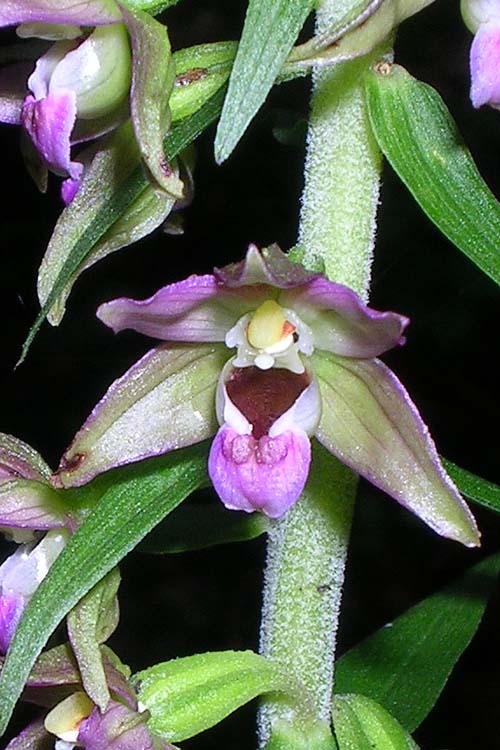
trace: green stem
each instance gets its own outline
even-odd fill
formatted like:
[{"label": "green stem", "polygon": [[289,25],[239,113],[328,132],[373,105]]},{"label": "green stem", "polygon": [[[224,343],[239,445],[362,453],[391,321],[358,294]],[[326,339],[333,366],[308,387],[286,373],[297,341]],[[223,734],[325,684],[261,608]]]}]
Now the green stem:
[{"label": "green stem", "polygon": [[[311,695],[317,720],[329,723],[333,685],[333,666],[344,573],[357,478],[353,473],[316,445],[314,451],[311,476],[302,498],[284,518],[274,523],[269,535],[261,632],[261,653],[285,666],[291,676],[301,681]],[[299,237],[304,254],[303,261],[307,267],[322,267],[329,279],[348,285],[366,299],[368,295],[379,190],[381,157],[374,141],[364,107],[362,73],[373,60],[371,56],[337,66],[334,70],[317,72],[314,81]],[[306,741],[308,717],[298,708],[294,709],[270,695],[264,700],[259,717],[260,748],[265,748],[271,737],[273,747],[301,748],[314,746]],[[326,0],[318,14],[317,33],[325,32],[346,10],[349,0]],[[283,741],[283,726],[291,729],[288,736],[294,741]],[[329,747],[324,741],[316,747]]]},{"label": "green stem", "polygon": [[308,137],[308,151],[305,167],[305,187],[303,192],[299,240],[305,251],[304,264],[313,267],[322,261],[326,275],[333,280],[351,287],[366,300],[368,292],[375,233],[381,163],[381,156],[372,134],[365,109],[361,76],[374,57],[370,56],[338,66],[331,71],[322,72],[316,75]]},{"label": "green stem", "polygon": [[[273,727],[280,719],[290,723],[306,735],[310,734],[308,728],[311,718],[329,723],[333,674],[333,645],[337,629],[346,555],[357,479],[348,469],[329,455],[319,444],[314,443],[311,473],[306,490],[298,503],[281,519],[273,523],[269,533],[261,634],[261,653],[283,664],[291,678],[297,680],[306,688],[311,700],[314,713],[312,717],[309,704],[294,708],[273,696],[263,702],[260,714],[259,734],[262,748],[267,743]],[[342,503],[331,502],[336,497],[342,498]]]}]

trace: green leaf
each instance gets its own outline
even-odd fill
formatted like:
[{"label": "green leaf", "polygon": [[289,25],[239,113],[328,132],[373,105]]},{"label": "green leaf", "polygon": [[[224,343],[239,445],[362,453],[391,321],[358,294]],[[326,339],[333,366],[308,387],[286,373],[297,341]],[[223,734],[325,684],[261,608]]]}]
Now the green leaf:
[{"label": "green leaf", "polygon": [[386,709],[372,700],[361,695],[349,694],[336,696],[333,702],[333,718],[335,733],[340,750],[403,750],[418,750],[417,746],[411,737],[391,715]]},{"label": "green leaf", "polygon": [[496,512],[500,512],[500,486],[479,477],[454,464],[451,461],[444,459],[443,463],[447,471],[457,486],[461,493],[474,502]]},{"label": "green leaf", "polygon": [[104,643],[115,630],[119,619],[119,613],[117,595],[120,579],[119,569],[115,568],[93,587],[77,604],[69,613],[67,619],[67,628],[73,651],[77,660],[85,692],[100,709],[104,711],[109,700],[110,696],[100,648],[100,644]]},{"label": "green leaf", "polygon": [[314,0],[250,0],[241,39],[231,75],[228,90],[215,140],[215,153],[217,162],[221,163],[229,156],[245,131],[248,125],[264,101],[272,86],[306,19],[314,5]]},{"label": "green leaf", "polygon": [[[66,249],[66,256],[60,270],[34,323],[23,346],[21,357],[18,364],[24,360],[37,333],[52,307],[69,282],[82,266],[96,244],[110,228],[131,206],[149,185],[141,166],[137,166],[116,188],[111,195],[105,195],[102,202],[86,222],[75,224],[74,235],[71,242]],[[173,129],[165,139],[164,146],[167,159],[172,160],[217,118],[222,106],[223,92],[218,91],[196,112]]]},{"label": "green leaf", "polygon": [[276,664],[250,651],[229,651],[200,654],[177,659],[154,666],[137,674],[134,679],[137,685],[139,701],[147,708],[151,715],[148,724],[152,731],[168,741],[181,741],[197,734],[213,726],[241,706],[264,692],[277,691],[295,694],[295,690],[288,677],[281,672]]},{"label": "green leaf", "polygon": [[[62,213],[56,225],[39,270],[38,283],[38,293],[42,308],[47,303],[64,270],[74,249],[85,235],[85,229],[97,220],[102,209],[133,176],[140,164],[140,156],[130,122],[127,122],[107,138],[85,173],[85,178],[74,200]],[[142,236],[141,229],[149,230],[149,219],[151,215],[161,222],[173,206],[174,200],[164,195],[160,198],[146,182],[137,198],[129,204],[88,251],[85,256],[68,278],[48,314],[49,322],[58,326],[64,314],[66,300],[78,276],[86,269],[111,252]],[[133,225],[133,234],[127,238],[127,231],[130,227],[129,216],[138,223]],[[148,217],[141,221],[141,211],[145,201]],[[114,179],[109,179],[111,173]]]},{"label": "green leaf", "polygon": [[158,523],[188,495],[206,482],[206,457],[198,445],[189,449],[173,452],[166,456],[126,467],[116,472],[116,484],[107,490],[84,524],[70,540],[31,599],[15,632],[0,678],[0,733],[4,731],[33,664],[53,631],[75,604],[113,568]]},{"label": "green leaf", "polygon": [[469,151],[463,142],[455,124],[440,96],[433,88],[414,79],[400,66],[380,63],[366,75],[366,95],[370,120],[379,146],[396,172],[424,211],[445,236],[498,284],[500,284],[500,206],[480,175]]},{"label": "green leaf", "polygon": [[157,554],[175,553],[206,548],[222,544],[244,541],[256,538],[266,532],[269,522],[264,514],[258,513],[247,514],[242,512],[229,511],[220,504],[214,505],[183,505],[178,508],[145,539],[140,548],[141,552]]},{"label": "green leaf", "polygon": [[410,732],[417,728],[435,704],[453,668],[478,628],[490,594],[495,587],[500,567],[500,553],[483,560],[450,585],[426,599],[363,641],[340,658],[336,665],[335,692],[340,693],[360,693],[381,704]]}]

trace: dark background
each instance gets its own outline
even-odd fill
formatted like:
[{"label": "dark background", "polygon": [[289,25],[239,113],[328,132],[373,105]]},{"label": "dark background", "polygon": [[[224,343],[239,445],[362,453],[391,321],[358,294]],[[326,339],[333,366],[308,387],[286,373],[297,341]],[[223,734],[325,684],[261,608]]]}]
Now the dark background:
[{"label": "dark background", "polygon": [[[185,214],[185,235],[179,238],[157,233],[95,266],[78,281],[60,329],[44,326],[23,366],[13,372],[22,342],[37,313],[36,272],[61,207],[55,178],[46,197],[38,194],[24,171],[18,147],[18,130],[5,126],[0,130],[3,180],[1,226],[2,377],[0,395],[0,431],[16,435],[34,446],[54,467],[71,438],[110,383],[151,346],[149,341],[131,332],[115,337],[94,318],[98,304],[117,295],[148,296],[162,284],[240,258],[251,240],[262,246],[276,240],[284,249],[295,243],[304,147],[285,147],[275,140],[271,129],[284,121],[294,122],[307,116],[310,83],[306,79],[281,86],[273,92],[233,156],[221,167],[216,167],[212,157],[213,129],[199,140],[195,201]],[[412,319],[407,346],[384,357],[406,384],[430,426],[441,453],[466,468],[494,481],[498,412],[494,412],[495,285],[441,236],[387,166],[384,175],[371,303],[376,308],[397,310]],[[121,624],[112,641],[115,648],[135,670],[172,657],[208,650],[257,647],[264,541],[258,541],[188,554],[159,557],[132,555],[122,564]],[[388,498],[363,483],[356,511],[339,644],[340,653],[500,545],[500,523],[491,513],[474,508],[485,540],[481,552],[469,551],[436,536]],[[417,77],[435,86],[445,99],[488,184],[499,197],[500,113],[488,109],[473,111],[468,98],[468,53],[471,37],[459,19],[458,3],[443,0],[404,24],[398,36],[396,59]],[[436,708],[415,735],[420,745],[431,750],[499,747],[495,715],[500,695],[499,663],[500,647],[498,598],[494,597],[477,637],[460,662]],[[167,15],[174,49],[201,42],[238,38],[244,16],[245,2],[185,0]],[[252,705],[184,746],[195,749],[235,746],[244,750],[255,747]]]}]

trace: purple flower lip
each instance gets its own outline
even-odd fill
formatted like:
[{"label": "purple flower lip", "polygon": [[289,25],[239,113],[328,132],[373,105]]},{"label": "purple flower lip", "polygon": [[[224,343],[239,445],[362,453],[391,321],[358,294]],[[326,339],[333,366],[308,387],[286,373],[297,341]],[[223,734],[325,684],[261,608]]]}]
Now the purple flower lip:
[{"label": "purple flower lip", "polygon": [[477,108],[487,104],[495,108],[500,108],[500,13],[498,19],[492,22],[482,24],[475,35],[470,52],[471,88],[470,95],[473,106]]},{"label": "purple flower lip", "polygon": [[375,358],[392,347],[403,343],[408,319],[393,312],[380,312],[366,306],[355,292],[293,262],[275,245],[260,251],[252,244],[244,260],[205,276],[194,276],[164,287],[147,300],[117,299],[100,306],[97,316],[116,332],[129,328],[167,342],[151,352],[113,384],[75,438],[63,459],[58,476],[61,486],[75,486],[112,467],[194,443],[215,433],[214,399],[219,427],[209,455],[209,474],[225,506],[250,512],[257,509],[276,519],[296,502],[307,478],[310,459],[309,437],[315,435],[331,452],[419,516],[438,533],[473,547],[480,542],[474,519],[441,464],[430,434],[400,381]]}]

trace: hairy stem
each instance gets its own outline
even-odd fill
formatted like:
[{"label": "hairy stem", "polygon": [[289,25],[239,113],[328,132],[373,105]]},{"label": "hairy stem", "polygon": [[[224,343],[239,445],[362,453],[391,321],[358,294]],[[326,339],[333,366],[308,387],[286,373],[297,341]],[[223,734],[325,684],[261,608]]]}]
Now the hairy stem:
[{"label": "hairy stem", "polygon": [[[307,690],[312,700],[315,719],[329,723],[333,677],[333,643],[336,634],[356,482],[356,477],[344,466],[330,456],[317,442],[314,446],[312,469],[306,490],[300,500],[284,518],[274,522],[269,534],[261,635],[261,653],[283,664],[290,676],[300,681]],[[301,707],[297,710],[273,697],[264,702],[261,709],[259,731],[262,748],[264,747],[276,722],[282,720],[298,726],[307,735],[307,726],[311,719],[309,705],[305,716]],[[334,497],[343,498],[341,503],[332,502]]]},{"label": "hairy stem", "polygon": [[[357,477],[322,449],[315,446],[310,480],[302,498],[286,516],[275,523],[269,535],[261,634],[261,654],[278,661],[307,688],[313,701],[317,720],[329,723],[333,682],[333,667],[342,589]],[[381,157],[373,138],[364,107],[362,73],[373,61],[371,56],[339,65],[334,70],[317,72],[314,81],[299,237],[306,267],[322,267],[329,278],[354,288],[365,300],[368,295],[378,199]],[[303,731],[302,736],[307,737],[307,717],[271,696],[264,700],[259,717],[259,741],[262,749],[287,726]],[[346,10],[350,0],[326,0],[318,13],[317,33],[326,32]],[[290,748],[313,747],[311,743],[298,741],[282,744]],[[278,739],[272,746],[282,747]],[[328,747],[320,742],[316,747]]]}]

